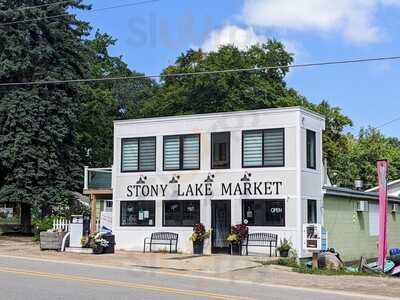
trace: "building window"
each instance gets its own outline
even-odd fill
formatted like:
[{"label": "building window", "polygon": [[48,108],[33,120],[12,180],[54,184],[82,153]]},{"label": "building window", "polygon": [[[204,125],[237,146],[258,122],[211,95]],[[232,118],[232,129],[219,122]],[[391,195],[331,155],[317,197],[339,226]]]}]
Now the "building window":
[{"label": "building window", "polygon": [[211,133],[211,160],[211,169],[230,169],[230,132],[219,132],[217,133]]},{"label": "building window", "polygon": [[254,130],[243,132],[242,143],[242,167],[284,167],[284,158],[285,154],[284,147],[284,131],[283,127],[278,129]]},{"label": "building window", "polygon": [[192,226],[200,222],[200,200],[190,201],[181,201],[169,200],[167,201],[163,201],[163,212],[164,210],[163,226]]},{"label": "building window", "polygon": [[196,170],[200,169],[200,134],[193,134],[191,135],[167,136],[164,137],[164,170]]},{"label": "building window", "polygon": [[155,201],[146,200],[148,201],[120,201],[120,208],[121,212],[120,215],[120,226],[155,226]]},{"label": "building window", "polygon": [[136,138],[122,139],[121,170],[123,172],[153,171],[155,171],[156,167],[156,137],[145,137],[143,138]]},{"label": "building window", "polygon": [[314,131],[308,130],[307,129],[306,137],[307,149],[306,154],[307,152],[307,168],[314,169],[316,169],[316,134]]},{"label": "building window", "polygon": [[105,206],[104,211],[109,212],[113,211],[112,210],[113,205],[113,201],[111,200],[106,200],[105,202]]},{"label": "building window", "polygon": [[307,222],[310,223],[317,223],[317,201],[315,200],[307,200]]},{"label": "building window", "polygon": [[258,200],[250,200],[246,199],[242,201],[242,220],[243,224],[250,226],[272,226],[281,227],[285,226],[285,200],[281,199],[275,200],[264,200],[266,199]]}]

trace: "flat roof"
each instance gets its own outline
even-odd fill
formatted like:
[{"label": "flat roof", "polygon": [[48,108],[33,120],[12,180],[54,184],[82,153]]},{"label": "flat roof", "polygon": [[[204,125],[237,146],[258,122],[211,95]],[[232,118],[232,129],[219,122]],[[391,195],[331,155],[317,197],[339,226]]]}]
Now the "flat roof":
[{"label": "flat roof", "polygon": [[[387,184],[388,188],[389,187],[398,183],[400,183],[400,179],[398,179],[393,181],[392,181],[388,183]],[[370,189],[366,190],[366,192],[368,192],[377,191],[379,187],[380,186],[375,186],[377,187],[374,187]]]},{"label": "flat roof", "polygon": [[299,106],[294,106],[292,107],[273,108],[239,111],[224,112],[210,113],[199,114],[183,115],[172,116],[154,117],[133,119],[121,120],[114,120],[114,124],[133,124],[151,122],[173,121],[176,120],[187,120],[200,119],[215,118],[235,116],[260,114],[271,113],[275,113],[296,112],[300,111],[301,112],[309,115],[322,121],[326,121],[324,116],[309,109]]},{"label": "flat roof", "polygon": [[[372,192],[367,192],[354,190],[347,188],[324,186],[323,189],[325,190],[325,194],[328,195],[336,196],[341,197],[349,197],[359,199],[372,200],[376,200],[377,202],[379,198],[378,193]],[[392,196],[388,196],[388,200],[392,201],[393,202],[400,202],[400,197]]]}]

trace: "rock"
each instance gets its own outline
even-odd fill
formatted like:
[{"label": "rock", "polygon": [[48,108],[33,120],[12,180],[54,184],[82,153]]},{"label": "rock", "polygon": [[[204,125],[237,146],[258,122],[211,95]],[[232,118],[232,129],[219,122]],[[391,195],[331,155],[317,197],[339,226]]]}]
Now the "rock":
[{"label": "rock", "polygon": [[329,270],[333,270],[337,271],[341,270],[344,266],[344,264],[338,259],[334,253],[326,252],[319,254],[318,263],[318,267],[321,268],[325,268]]}]

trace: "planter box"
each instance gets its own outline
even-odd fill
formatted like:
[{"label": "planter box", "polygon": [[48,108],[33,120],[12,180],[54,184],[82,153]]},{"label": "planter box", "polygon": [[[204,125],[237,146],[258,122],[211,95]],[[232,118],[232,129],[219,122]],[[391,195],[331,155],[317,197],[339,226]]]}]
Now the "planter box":
[{"label": "planter box", "polygon": [[43,250],[55,250],[59,251],[61,250],[62,242],[63,239],[66,234],[65,232],[41,232],[40,235],[40,249]]}]

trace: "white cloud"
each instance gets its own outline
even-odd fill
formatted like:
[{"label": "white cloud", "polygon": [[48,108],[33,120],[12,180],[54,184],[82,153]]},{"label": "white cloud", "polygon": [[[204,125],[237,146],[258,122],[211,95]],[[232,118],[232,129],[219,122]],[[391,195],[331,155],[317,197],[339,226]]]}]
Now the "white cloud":
[{"label": "white cloud", "polygon": [[378,9],[382,6],[387,6],[400,5],[400,0],[245,0],[244,6],[242,11],[241,18],[248,26],[294,30],[308,30],[328,32],[341,32],[347,40],[357,43],[366,43],[378,41],[381,33],[374,21]]},{"label": "white cloud", "polygon": [[245,29],[232,25],[227,25],[219,29],[211,32],[206,39],[202,45],[202,49],[208,52],[218,50],[219,47],[223,45],[233,44],[240,49],[244,49],[250,46],[258,43],[262,43],[268,40],[266,37],[261,35],[257,35],[251,26]]}]

